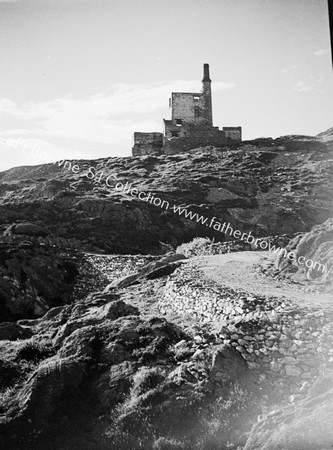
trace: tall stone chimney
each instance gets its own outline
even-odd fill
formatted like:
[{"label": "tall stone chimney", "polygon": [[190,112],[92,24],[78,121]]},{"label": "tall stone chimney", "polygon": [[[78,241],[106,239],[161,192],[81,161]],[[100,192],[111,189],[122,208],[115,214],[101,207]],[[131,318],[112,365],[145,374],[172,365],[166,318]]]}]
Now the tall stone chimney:
[{"label": "tall stone chimney", "polygon": [[207,82],[211,82],[211,80],[209,74],[209,64],[205,63],[203,67],[204,70],[203,75],[204,73],[203,78],[202,82],[203,81],[204,82],[209,81]]},{"label": "tall stone chimney", "polygon": [[209,64],[205,63],[203,66],[203,81],[202,79],[203,89],[202,89],[204,100],[204,110],[205,108],[204,115],[205,117],[208,125],[213,126],[212,107],[211,85],[211,81],[209,71]]}]

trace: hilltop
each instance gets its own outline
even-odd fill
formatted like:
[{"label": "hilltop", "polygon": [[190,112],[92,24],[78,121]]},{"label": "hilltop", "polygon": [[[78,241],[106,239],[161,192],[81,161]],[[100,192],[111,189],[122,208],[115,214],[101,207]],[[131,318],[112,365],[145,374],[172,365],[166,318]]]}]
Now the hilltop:
[{"label": "hilltop", "polygon": [[[260,139],[222,148],[207,147],[193,150],[187,153],[167,156],[151,156],[73,161],[64,163],[14,168],[0,173],[0,232],[25,234],[17,228],[9,226],[29,222],[37,228],[26,235],[47,236],[51,239],[63,239],[66,244],[83,250],[112,253],[163,253],[163,243],[174,247],[197,236],[209,237],[219,241],[226,239],[223,234],[174,212],[173,205],[185,207],[194,214],[223,222],[229,222],[234,229],[260,236],[297,233],[310,230],[313,225],[321,223],[330,217],[333,207],[332,191],[333,155],[332,141],[318,137],[289,136],[276,139]],[[136,188],[138,192],[150,193],[170,208],[157,206],[114,188],[117,183]],[[67,169],[77,166],[76,173]]]}]

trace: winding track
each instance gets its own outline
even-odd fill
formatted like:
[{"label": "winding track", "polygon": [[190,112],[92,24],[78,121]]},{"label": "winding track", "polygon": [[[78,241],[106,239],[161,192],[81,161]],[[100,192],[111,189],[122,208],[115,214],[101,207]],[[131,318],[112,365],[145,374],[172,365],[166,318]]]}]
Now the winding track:
[{"label": "winding track", "polygon": [[280,297],[284,296],[300,305],[309,307],[313,306],[322,307],[333,309],[333,295],[314,292],[305,292],[306,284],[297,284],[283,281],[279,281],[267,276],[262,275],[254,268],[258,264],[277,257],[269,252],[244,251],[218,255],[204,256],[199,256],[191,259],[199,269],[203,272],[204,276],[212,280],[218,284],[228,286],[236,290],[240,290],[255,294]]}]

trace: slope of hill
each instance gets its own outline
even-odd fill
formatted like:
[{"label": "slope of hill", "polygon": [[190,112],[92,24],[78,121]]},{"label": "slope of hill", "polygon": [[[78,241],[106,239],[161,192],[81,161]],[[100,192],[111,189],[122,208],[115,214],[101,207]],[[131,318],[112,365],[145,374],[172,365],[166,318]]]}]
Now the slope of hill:
[{"label": "slope of hill", "polygon": [[[290,136],[271,140],[259,140],[243,143],[231,149],[198,149],[186,154],[159,157],[107,158],[90,161],[78,161],[29,167],[19,167],[0,173],[0,230],[5,231],[10,225],[28,221],[37,226],[50,238],[62,238],[73,242],[74,246],[85,250],[121,253],[145,253],[161,251],[161,242],[175,246],[196,236],[211,237],[218,241],[224,239],[224,234],[209,226],[210,220],[229,223],[233,229],[261,236],[307,231],[314,225],[323,222],[331,216],[333,209],[332,188],[333,158],[333,148],[331,143],[325,143],[319,138]],[[185,218],[186,212],[177,211],[177,206],[186,207],[187,213],[194,215],[193,220]],[[15,233],[15,228],[10,228],[7,234]],[[127,191],[136,187],[134,195]]]},{"label": "slope of hill", "polygon": [[318,138],[322,139],[325,142],[329,142],[333,141],[333,127],[332,127],[327,130],[318,134],[317,137]]},{"label": "slope of hill", "polygon": [[[0,323],[0,447],[16,450],[34,449],[127,450],[232,450],[325,449],[331,446],[333,309],[332,300],[325,290],[331,279],[333,187],[333,147],[329,140],[304,136],[287,136],[276,139],[259,139],[228,149],[205,148],[174,156],[130,158],[107,158],[94,161],[75,161],[32,167],[19,167],[0,173],[0,276],[0,312],[4,321]],[[303,270],[270,252],[254,252],[245,244],[209,225],[228,221],[233,229],[263,237],[283,248],[289,235],[303,231],[287,245],[287,249],[324,263],[329,271],[321,277],[313,270]],[[178,253],[161,258],[143,253],[164,253],[195,236],[212,237],[215,241],[230,239],[225,245],[201,238],[177,248]],[[119,255],[106,253],[142,253]]]}]

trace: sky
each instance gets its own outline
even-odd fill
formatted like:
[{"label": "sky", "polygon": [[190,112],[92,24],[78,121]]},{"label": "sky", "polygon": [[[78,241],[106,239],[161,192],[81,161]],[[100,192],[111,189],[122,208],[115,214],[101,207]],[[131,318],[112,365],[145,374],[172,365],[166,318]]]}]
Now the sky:
[{"label": "sky", "polygon": [[209,62],[213,94],[213,118],[215,126],[242,126],[244,139],[295,134],[315,135],[333,126],[333,80],[327,4],[325,0],[0,0],[0,171],[11,167],[55,161],[60,159],[95,158],[115,156],[130,156],[134,131],[163,131],[163,118],[170,119],[169,100],[171,92],[183,91],[188,92],[201,91],[202,65]]}]

